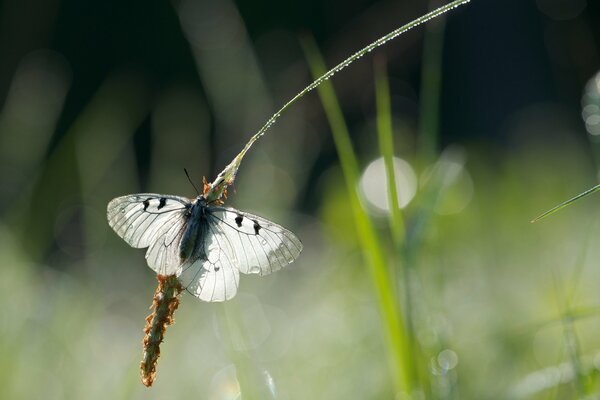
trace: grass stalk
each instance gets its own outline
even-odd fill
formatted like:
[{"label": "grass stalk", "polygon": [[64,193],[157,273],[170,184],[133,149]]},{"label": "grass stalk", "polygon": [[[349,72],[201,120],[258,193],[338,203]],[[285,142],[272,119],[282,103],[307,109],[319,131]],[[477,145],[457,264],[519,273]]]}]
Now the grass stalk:
[{"label": "grass stalk", "polygon": [[394,148],[391,107],[389,84],[384,57],[379,57],[374,60],[377,114],[377,125],[378,139],[380,152],[383,158],[386,171],[388,203],[389,209],[389,222],[394,248],[394,261],[398,267],[394,269],[402,272],[402,296],[405,312],[406,350],[406,365],[412,387],[417,385],[416,359],[412,331],[413,326],[411,312],[410,273],[408,266],[405,248],[406,229],[403,215],[398,200],[398,190],[396,183],[394,164]]},{"label": "grass stalk", "polygon": [[532,220],[531,219],[531,223],[534,223],[568,206],[572,203],[578,200],[583,197],[596,192],[600,190],[600,185],[595,186],[560,204],[545,212]]},{"label": "grass stalk", "polygon": [[[443,45],[445,22],[445,16],[441,15],[435,21],[431,21],[426,24],[425,33],[421,74],[419,131],[418,144],[421,161],[430,164],[435,160],[439,151],[439,127],[440,101],[442,74],[442,67]],[[434,1],[430,1],[430,6],[433,6]]]},{"label": "grass stalk", "polygon": [[[348,193],[348,199],[351,207],[360,245],[364,256],[376,291],[378,308],[381,316],[387,349],[388,359],[391,368],[392,378],[397,396],[403,394],[410,397],[413,390],[410,374],[410,361],[408,357],[408,342],[401,309],[394,291],[393,284],[380,239],[377,234],[372,222],[362,207],[356,190],[359,177],[359,171],[358,162],[350,139],[350,135],[332,86],[330,82],[325,82],[318,89],[319,94],[332,131]],[[302,43],[313,76],[317,77],[322,75],[326,70],[324,62],[313,40],[305,38]]]},{"label": "grass stalk", "polygon": [[405,226],[404,221],[398,200],[398,192],[396,184],[393,155],[394,157],[394,149],[390,98],[389,85],[385,63],[382,58],[377,58],[375,64],[375,77],[376,91],[377,113],[377,127],[380,153],[382,154],[386,171],[387,185],[388,188],[389,220],[392,236],[396,249],[400,250],[405,238]]}]

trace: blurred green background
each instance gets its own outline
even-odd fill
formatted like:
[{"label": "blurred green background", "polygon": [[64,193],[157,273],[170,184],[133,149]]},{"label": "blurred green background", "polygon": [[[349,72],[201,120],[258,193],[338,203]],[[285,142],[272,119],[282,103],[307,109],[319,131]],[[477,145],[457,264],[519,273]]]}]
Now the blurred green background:
[{"label": "blurred green background", "polygon": [[[157,399],[178,398],[223,399],[248,398],[303,399],[405,399],[394,388],[376,295],[359,242],[332,136],[318,96],[312,93],[294,105],[246,156],[227,203],[231,206],[261,215],[293,230],[304,242],[304,252],[290,268],[267,277],[243,276],[237,298],[225,304],[205,304],[186,294],[165,339],[154,386],[148,390],[139,381],[142,330],[157,282],[139,250],[130,249],[106,223],[106,204],[114,197],[139,191],[195,196],[182,170],[187,168],[195,181],[212,180],[270,115],[312,80],[298,37],[311,34],[330,67],[375,39],[443,3],[423,1],[311,1],[293,2],[188,0],[155,2],[4,0],[0,7],[0,394],[0,399]],[[592,0],[475,0],[434,23],[411,31],[373,53],[386,61],[389,77],[398,187],[406,227],[405,258],[394,249],[387,223],[385,177],[377,142],[375,87],[372,55],[366,56],[333,78],[359,163],[361,178],[355,185],[378,233],[407,324],[417,379],[412,399],[591,399],[600,397],[600,291],[598,198],[589,198],[535,225],[528,221],[543,211],[597,183],[600,152],[600,3]]]}]

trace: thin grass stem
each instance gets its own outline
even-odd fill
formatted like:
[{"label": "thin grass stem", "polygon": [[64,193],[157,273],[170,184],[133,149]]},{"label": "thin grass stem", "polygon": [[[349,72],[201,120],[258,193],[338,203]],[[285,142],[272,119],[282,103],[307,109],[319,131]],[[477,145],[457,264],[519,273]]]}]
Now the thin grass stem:
[{"label": "thin grass stem", "polygon": [[244,155],[259,138],[264,135],[267,131],[288,108],[306,94],[320,85],[364,55],[413,28],[418,26],[453,9],[470,2],[470,0],[455,0],[448,4],[440,7],[396,29],[374,41],[353,54],[328,71],[324,70],[322,74],[316,77],[314,81],[297,94],[280,108],[276,113],[272,115],[256,134],[252,136],[241,151],[232,161],[217,177],[211,184],[206,196],[209,201],[220,199],[225,192],[228,186],[232,184],[234,180]]},{"label": "thin grass stem", "polygon": [[545,212],[529,222],[534,223],[564,208],[583,197],[596,192],[600,190],[600,184],[599,184],[562,203]]},{"label": "thin grass stem", "polygon": [[[400,270],[402,274],[402,298],[406,312],[405,317],[405,330],[407,339],[406,356],[409,378],[413,387],[417,385],[417,362],[413,344],[412,329],[413,324],[411,315],[412,305],[410,290],[410,279],[405,248],[406,229],[401,209],[398,200],[398,189],[396,185],[396,180],[394,164],[394,146],[391,107],[389,84],[384,57],[375,58],[375,81],[377,112],[377,128],[380,153],[383,158],[386,171],[389,214],[389,222],[395,253],[394,261],[397,266],[396,270]],[[394,283],[399,280],[392,278]]]},{"label": "thin grass stem", "polygon": [[[428,164],[434,162],[439,152],[439,128],[440,100],[442,76],[442,61],[444,37],[445,18],[441,16],[439,18],[426,24],[421,74],[420,103],[418,147],[421,161]],[[437,1],[431,1],[429,5],[433,6]]]},{"label": "thin grass stem", "polygon": [[[351,142],[349,132],[331,83],[326,83],[319,88],[319,92],[333,135],[348,192],[348,198],[352,211],[360,244],[374,285],[386,340],[387,352],[396,393],[410,396],[413,390],[410,374],[410,361],[408,357],[408,343],[402,313],[393,289],[393,284],[383,251],[381,242],[369,217],[361,206],[356,187],[359,176],[358,162]],[[309,39],[304,39],[303,45],[313,76],[320,76],[325,69],[325,65],[314,42]]]},{"label": "thin grass stem", "polygon": [[398,190],[396,185],[396,181],[394,165],[394,148],[391,111],[389,86],[385,64],[382,58],[378,58],[375,64],[376,100],[377,104],[377,118],[378,136],[380,153],[382,154],[386,171],[389,212],[389,222],[395,247],[397,250],[401,250],[405,237],[405,226],[403,217],[398,200]]}]

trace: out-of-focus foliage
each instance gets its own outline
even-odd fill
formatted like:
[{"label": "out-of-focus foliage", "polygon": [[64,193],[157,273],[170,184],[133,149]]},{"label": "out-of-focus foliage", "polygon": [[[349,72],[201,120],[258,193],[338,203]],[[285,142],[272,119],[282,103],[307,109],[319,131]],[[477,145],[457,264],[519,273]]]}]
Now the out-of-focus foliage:
[{"label": "out-of-focus foliage", "polygon": [[[225,304],[206,304],[186,294],[165,339],[154,386],[148,390],[139,382],[142,330],[157,282],[139,250],[130,249],[106,224],[106,203],[115,196],[142,191],[194,196],[182,168],[186,167],[199,183],[203,174],[212,180],[277,107],[306,85],[310,76],[297,40],[300,30],[312,31],[330,66],[385,33],[428,11],[429,2],[288,2],[273,4],[258,1],[92,2],[4,1],[0,13],[0,288],[0,398],[184,398],[235,399],[241,385],[244,398],[308,399],[371,399],[394,398],[375,293],[361,253],[335,149],[318,99],[313,95],[296,104],[246,156],[227,204],[265,216],[291,229],[303,240],[304,250],[296,264],[269,277],[242,276],[239,296]],[[413,31],[378,50],[389,62],[397,178],[410,252],[410,311],[424,397],[439,399],[521,399],[592,398],[600,392],[600,338],[597,199],[590,198],[532,226],[528,221],[548,208],[596,183],[598,144],[593,132],[592,77],[599,71],[600,15],[597,2],[581,0],[477,0],[448,17],[441,32],[444,52],[437,60],[441,81],[422,88],[424,30]],[[387,224],[384,175],[377,142],[374,83],[370,57],[364,57],[333,80],[346,118],[363,175],[357,186],[391,260],[395,250]],[[420,89],[441,92],[439,114],[423,115]],[[436,137],[421,138],[424,119],[440,121]],[[397,285],[401,288],[405,276],[396,270]],[[423,142],[435,146],[423,152]]]}]

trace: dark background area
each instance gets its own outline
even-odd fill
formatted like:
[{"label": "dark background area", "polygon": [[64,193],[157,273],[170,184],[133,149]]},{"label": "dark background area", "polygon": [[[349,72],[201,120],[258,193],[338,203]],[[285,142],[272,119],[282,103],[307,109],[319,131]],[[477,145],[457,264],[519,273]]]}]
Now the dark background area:
[{"label": "dark background area", "polygon": [[[513,113],[531,102],[559,102],[573,110],[579,109],[581,87],[599,65],[597,46],[600,34],[600,11],[596,2],[548,0],[528,1],[478,0],[454,14],[448,23],[444,45],[441,137],[444,144],[474,140],[481,140],[508,145],[503,122]],[[57,138],[64,133],[107,75],[117,70],[128,69],[145,78],[152,94],[175,81],[202,88],[189,46],[181,29],[172,3],[156,1],[147,2],[85,1],[6,1],[2,3],[0,48],[3,58],[0,73],[0,96],[4,97],[17,64],[29,51],[47,47],[63,55],[70,66],[73,81],[56,132]],[[423,1],[384,2],[364,1],[334,2],[307,1],[297,2],[237,1],[236,6],[252,41],[272,32],[284,31],[293,36],[308,31],[327,52],[330,64],[390,30],[427,11],[430,3]],[[377,51],[389,57],[391,76],[398,75],[415,89],[414,96],[418,96],[422,42],[422,27]],[[283,63],[302,57],[298,48],[278,48]],[[140,144],[149,140],[149,124],[143,124],[139,129]],[[258,59],[265,70],[273,68]]]}]

